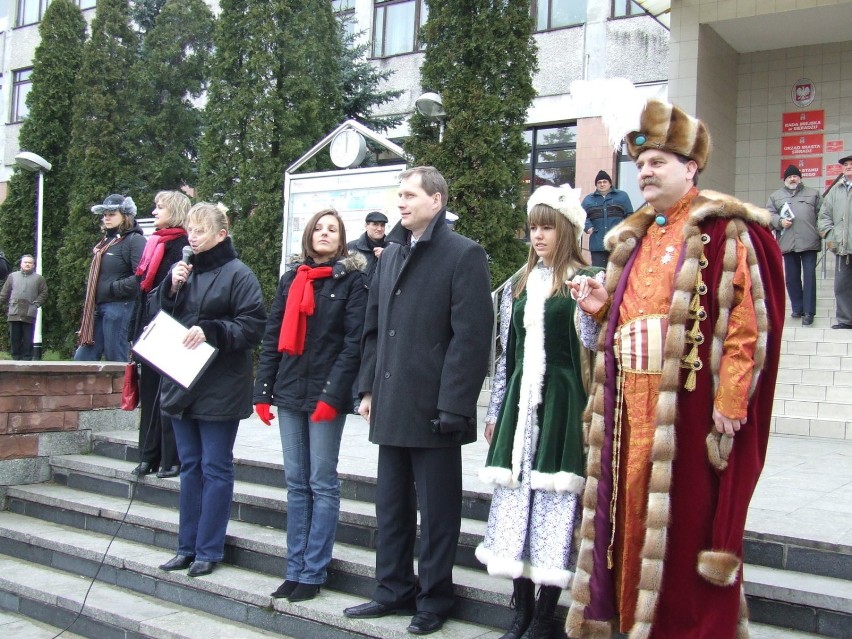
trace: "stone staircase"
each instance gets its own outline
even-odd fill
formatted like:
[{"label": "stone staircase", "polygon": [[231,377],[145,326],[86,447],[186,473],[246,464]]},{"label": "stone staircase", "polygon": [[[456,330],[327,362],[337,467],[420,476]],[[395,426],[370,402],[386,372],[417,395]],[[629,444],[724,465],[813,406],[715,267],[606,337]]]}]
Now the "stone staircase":
[{"label": "stone staircase", "polygon": [[834,257],[829,254],[824,280],[818,267],[817,296],[817,311],[813,326],[803,327],[800,319],[789,318],[791,312],[788,301],[782,345],[782,353],[773,411],[772,432],[780,434],[852,440],[852,330],[833,330],[829,327],[834,323],[835,300],[833,288]]},{"label": "stone staircase", "polygon": [[[343,476],[340,522],[328,582],[317,599],[297,605],[268,596],[281,582],[284,570],[286,493],[281,464],[262,459],[240,459],[225,560],[211,576],[193,579],[182,572],[165,574],[156,567],[172,556],[176,545],[178,480],[148,476],[134,483],[135,433],[129,430],[94,434],[93,454],[51,457],[52,482],[7,488],[6,509],[0,513],[0,633],[9,637],[50,637],[42,623],[59,630],[74,620],[93,577],[98,575],[81,616],[71,629],[76,635],[98,639],[155,637],[164,639],[292,637],[332,639],[358,637],[396,639],[406,637],[407,618],[394,617],[372,620],[346,620],[342,609],[369,598],[373,587],[375,528],[373,497],[376,479],[367,472]],[[746,589],[752,612],[752,639],[788,639],[814,637],[852,638],[852,547],[750,533],[747,543]],[[484,531],[489,495],[466,490],[462,533],[455,574],[459,601],[453,617],[435,637],[462,639],[499,637],[509,621],[510,582],[487,576],[472,554]],[[31,634],[3,633],[7,618],[11,628],[31,620]],[[4,609],[20,616],[6,618]],[[569,598],[563,593],[562,612]]]}]

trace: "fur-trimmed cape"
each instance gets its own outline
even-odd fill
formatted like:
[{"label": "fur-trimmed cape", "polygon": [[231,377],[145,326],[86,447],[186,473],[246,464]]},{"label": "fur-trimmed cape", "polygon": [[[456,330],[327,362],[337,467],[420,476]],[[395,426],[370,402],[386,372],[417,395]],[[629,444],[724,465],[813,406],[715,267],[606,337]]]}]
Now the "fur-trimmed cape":
[{"label": "fur-trimmed cape", "polygon": [[[785,303],[780,251],[768,227],[768,212],[718,192],[701,191],[691,202],[685,229],[682,261],[675,276],[651,457],[652,463],[636,616],[628,639],[743,639],[748,636],[747,617],[741,582],[742,539],[749,502],[763,465],[769,431]],[[639,245],[656,215],[647,205],[608,234],[605,242],[611,254],[605,283],[613,303],[599,340],[594,389],[585,416],[589,445],[580,550],[566,626],[570,638],[611,638],[617,613],[613,571],[607,567],[606,553],[611,533],[609,507],[613,486],[612,463],[616,365],[611,346],[627,278]],[[736,266],[737,238],[746,246],[758,334],[747,422],[732,440],[714,435],[712,412],[721,356],[733,302],[732,280]]]}]

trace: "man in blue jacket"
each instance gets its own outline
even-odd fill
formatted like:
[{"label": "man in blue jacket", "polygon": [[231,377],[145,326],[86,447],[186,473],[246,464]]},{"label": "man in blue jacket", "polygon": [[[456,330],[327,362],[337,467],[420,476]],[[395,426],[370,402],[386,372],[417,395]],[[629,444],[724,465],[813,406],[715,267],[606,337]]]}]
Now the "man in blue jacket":
[{"label": "man in blue jacket", "polygon": [[612,179],[606,171],[600,170],[595,178],[596,191],[585,197],[581,204],[587,215],[585,230],[589,237],[589,248],[592,259],[592,265],[606,268],[608,259],[608,253],[604,247],[603,241],[606,233],[634,211],[629,197],[625,192],[612,187]]}]

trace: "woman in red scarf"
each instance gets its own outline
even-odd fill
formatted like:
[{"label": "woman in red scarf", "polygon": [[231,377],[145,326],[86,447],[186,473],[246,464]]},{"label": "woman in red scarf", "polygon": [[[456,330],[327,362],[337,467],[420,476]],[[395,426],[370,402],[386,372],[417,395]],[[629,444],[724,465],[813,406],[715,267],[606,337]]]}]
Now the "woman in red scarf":
[{"label": "woman in red scarf", "polygon": [[[188,245],[186,221],[191,205],[190,199],[180,191],[160,191],[155,198],[155,207],[151,214],[155,220],[155,231],[149,238],[135,274],[140,282],[141,294],[133,337],[137,339],[142,330],[159,310],[157,294],[150,294],[167,276],[172,265],[181,260],[183,247]],[[139,475],[145,475],[155,472],[159,478],[176,477],[179,473],[180,465],[170,416],[161,413],[159,403],[159,390],[161,377],[156,370],[141,361],[140,380],[140,393],[141,415],[139,434],[139,464],[132,472]]]},{"label": "woman in red scarf", "polygon": [[267,321],[254,389],[255,410],[267,426],[274,417],[269,409],[277,405],[287,487],[287,568],[285,581],[271,596],[295,602],[313,599],[326,579],[326,570],[331,558],[339,510],[340,495],[337,462],[345,417],[352,407],[351,390],[360,365],[360,342],[367,300],[366,280],[363,271],[367,261],[357,252],[347,257],[347,244],[342,220],[335,210],[322,210],[307,222],[302,239],[302,256],[281,278]]}]

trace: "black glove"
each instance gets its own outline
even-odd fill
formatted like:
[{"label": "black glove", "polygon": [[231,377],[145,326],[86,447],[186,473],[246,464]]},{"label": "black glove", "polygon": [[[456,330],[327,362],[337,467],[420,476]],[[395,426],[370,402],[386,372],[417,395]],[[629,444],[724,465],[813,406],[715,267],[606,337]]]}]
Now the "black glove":
[{"label": "black glove", "polygon": [[464,433],[470,424],[470,418],[465,416],[445,411],[439,411],[439,419],[432,421],[433,433],[440,434],[449,434]]}]

